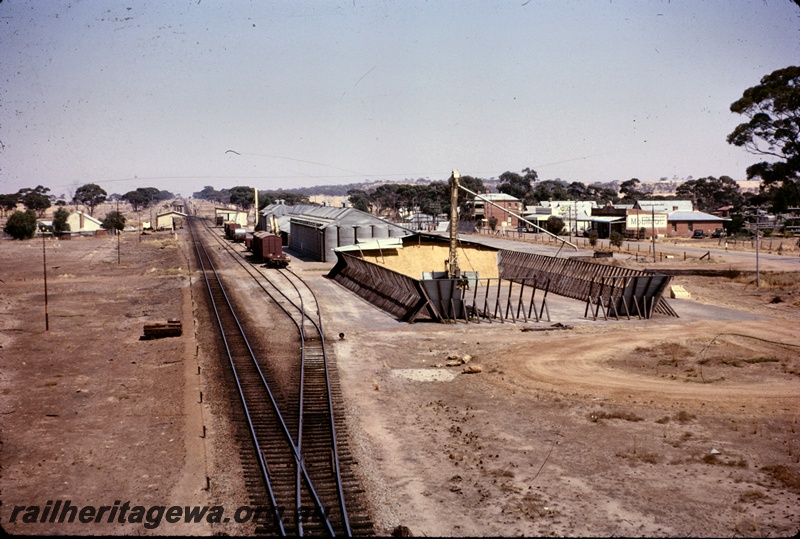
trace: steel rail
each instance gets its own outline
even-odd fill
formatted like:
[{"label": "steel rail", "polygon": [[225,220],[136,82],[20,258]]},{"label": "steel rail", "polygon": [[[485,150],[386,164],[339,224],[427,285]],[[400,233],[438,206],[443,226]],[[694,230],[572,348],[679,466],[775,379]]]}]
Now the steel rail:
[{"label": "steel rail", "polygon": [[[200,243],[195,236],[195,232],[192,228],[191,232],[195,246],[197,257],[206,285],[220,332],[234,377],[239,397],[244,410],[250,436],[256,452],[260,472],[272,506],[276,524],[282,537],[287,534],[283,524],[282,518],[278,510],[278,505],[269,475],[268,467],[264,459],[252,419],[232,355],[230,345],[224,330],[224,326],[220,316],[219,308],[216,303],[207,271],[203,259],[203,255],[211,262],[210,258],[203,247],[204,254],[200,250]],[[226,295],[219,282],[222,295]],[[216,271],[212,266],[212,270],[216,278]]]},{"label": "steel rail", "polygon": [[[342,484],[338,446],[336,434],[335,419],[330,381],[330,374],[319,303],[314,292],[300,276],[290,269],[275,269],[277,273],[284,277],[294,289],[299,299],[299,304],[291,298],[263,271],[244,260],[244,253],[233,248],[218,235],[211,234],[241,266],[252,276],[252,270],[265,279],[272,287],[291,306],[288,307],[267,289],[256,279],[257,283],[293,321],[298,329],[301,341],[301,360],[300,383],[298,401],[298,435],[297,446],[302,450],[302,436],[304,421],[304,395],[307,351],[308,341],[305,326],[306,321],[312,325],[314,333],[319,336],[324,376],[327,413],[329,418],[330,438],[333,459],[332,470],[334,474],[338,500],[346,535],[351,536],[352,532],[349,521]],[[307,314],[303,294],[294,281],[287,274],[303,284],[314,300],[316,320]],[[293,308],[297,313],[290,312]],[[237,253],[237,257],[230,253]]]},{"label": "steel rail", "polygon": [[[314,293],[301,277],[291,270],[285,269],[278,272],[286,277],[284,272],[289,273],[306,286],[313,298],[317,307],[316,312],[318,319],[318,324],[314,320],[308,319],[315,328],[320,338],[323,360],[326,389],[328,412],[330,418],[331,440],[334,462],[333,467],[336,478],[336,484],[338,491],[338,495],[340,502],[340,510],[343,516],[343,521],[348,536],[352,535],[347,516],[347,512],[342,487],[342,483],[339,458],[332,397],[332,390],[330,384],[329,364],[326,351],[324,333],[322,327],[322,317],[319,308],[319,302]],[[300,310],[303,311],[302,295],[294,282],[287,278],[298,293],[301,300]]]},{"label": "steel rail", "polygon": [[[259,376],[261,383],[269,398],[272,408],[276,415],[285,439],[291,450],[298,470],[305,482],[313,502],[329,535],[335,535],[334,529],[326,511],[316,491],[303,459],[299,446],[295,443],[288,428],[273,394],[267,382],[243,330],[221,281],[210,257],[203,246],[204,251],[212,271],[218,282],[222,293],[239,331],[245,343],[251,359]],[[302,533],[302,521],[300,507],[296,507],[298,534]],[[252,420],[242,392],[239,393],[243,403],[248,422],[252,425]],[[192,227],[192,233],[198,255],[200,254],[198,245],[203,245],[195,235],[195,231]],[[212,296],[212,300],[223,337],[225,339],[216,304]],[[229,358],[239,387],[238,375],[232,358],[229,352]],[[282,518],[279,518],[281,530],[283,528]],[[273,504],[274,509],[278,515],[278,507]],[[260,448],[258,441],[254,440],[256,447]],[[204,267],[204,274],[207,280],[207,271]],[[268,466],[264,463],[266,467],[268,477]],[[260,455],[260,449],[256,449]]]}]

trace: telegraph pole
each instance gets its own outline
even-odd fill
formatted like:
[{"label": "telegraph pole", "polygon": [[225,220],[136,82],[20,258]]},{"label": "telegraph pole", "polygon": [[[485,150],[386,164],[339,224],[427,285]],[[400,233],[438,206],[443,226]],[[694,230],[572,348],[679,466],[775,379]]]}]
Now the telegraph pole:
[{"label": "telegraph pole", "polygon": [[45,313],[45,317],[46,331],[49,331],[48,297],[47,278],[46,263],[46,250],[45,235],[44,230],[42,230],[43,248],[43,262],[44,284]]},{"label": "telegraph pole", "polygon": [[653,258],[654,264],[656,261],[656,238],[654,214],[654,205],[651,205],[651,231],[653,251]]},{"label": "telegraph pole", "polygon": [[448,279],[460,278],[460,269],[458,265],[457,245],[458,223],[458,192],[460,175],[459,171],[454,169],[450,178],[451,197],[450,220],[450,243],[449,258],[447,264]]},{"label": "telegraph pole", "polygon": [[[114,229],[114,230],[117,236],[117,238],[118,266],[120,263],[120,242],[121,230],[118,229],[116,225],[115,224]],[[116,202],[117,222],[118,222],[120,218],[119,207],[119,200],[118,198]]]},{"label": "telegraph pole", "polygon": [[756,229],[755,243],[756,265],[756,288],[760,287],[759,262],[759,218],[758,209],[756,209],[756,221],[755,225]]}]

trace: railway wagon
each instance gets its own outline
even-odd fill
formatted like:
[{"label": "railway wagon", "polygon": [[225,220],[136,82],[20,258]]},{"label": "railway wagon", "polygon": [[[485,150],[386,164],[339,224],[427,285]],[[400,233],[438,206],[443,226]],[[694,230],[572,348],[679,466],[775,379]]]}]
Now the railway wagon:
[{"label": "railway wagon", "polygon": [[227,221],[223,223],[225,236],[230,240],[234,240],[234,232],[238,225],[238,224],[232,221]]},{"label": "railway wagon", "polygon": [[267,267],[278,268],[283,268],[289,265],[289,257],[283,252],[281,236],[262,231],[254,233],[251,245],[252,251],[255,257],[263,261]]},{"label": "railway wagon", "polygon": [[225,223],[225,236],[230,240],[238,243],[240,242],[244,242],[246,237],[247,233],[246,229],[241,227],[238,223],[230,221]]}]

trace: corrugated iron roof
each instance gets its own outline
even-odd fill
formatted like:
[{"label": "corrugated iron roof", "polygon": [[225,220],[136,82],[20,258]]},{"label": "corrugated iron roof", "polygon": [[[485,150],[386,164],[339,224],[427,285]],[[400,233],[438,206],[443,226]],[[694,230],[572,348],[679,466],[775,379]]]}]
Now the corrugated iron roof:
[{"label": "corrugated iron roof", "polygon": [[504,193],[490,193],[486,194],[479,194],[475,198],[476,202],[482,199],[487,200],[494,202],[499,201],[519,201],[520,199]]},{"label": "corrugated iron roof", "polygon": [[387,249],[399,249],[403,248],[403,243],[402,238],[376,238],[352,245],[337,247],[334,251],[361,251]]},{"label": "corrugated iron roof", "polygon": [[696,222],[700,221],[713,222],[721,222],[726,220],[723,218],[706,213],[697,211],[675,211],[668,214],[668,221],[692,221]]},{"label": "corrugated iron roof", "polygon": [[693,204],[691,200],[638,200],[634,206],[635,208],[647,211],[665,212],[682,211],[692,212],[694,208]]}]

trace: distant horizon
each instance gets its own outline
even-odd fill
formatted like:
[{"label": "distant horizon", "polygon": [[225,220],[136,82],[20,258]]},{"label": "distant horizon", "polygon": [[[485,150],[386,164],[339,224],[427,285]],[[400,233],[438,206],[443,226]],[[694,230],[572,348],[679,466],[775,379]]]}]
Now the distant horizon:
[{"label": "distant horizon", "polygon": [[[417,182],[421,181],[429,183],[443,180],[429,180],[422,178],[413,180],[373,180],[362,182],[353,182],[346,184],[334,184],[318,185],[305,187],[287,188],[265,189],[256,185],[237,184],[243,186],[257,189],[261,192],[282,192],[293,193],[303,191],[308,197],[323,197],[327,196],[344,197],[348,195],[336,195],[326,194],[321,190],[334,190],[352,185],[391,184],[403,184],[409,182]],[[155,184],[138,186],[142,188],[152,187],[172,193],[177,198],[193,198],[194,193],[200,192],[202,188],[185,193],[162,188]],[[761,180],[734,180],[743,191],[753,190],[761,184]],[[691,180],[683,178],[684,179],[662,179],[650,181],[644,181],[640,180],[642,184],[672,183],[683,183]],[[67,192],[54,192],[51,187],[48,197],[58,199],[62,198],[68,203],[72,203],[69,196],[62,197]],[[628,180],[613,180],[606,182],[583,183],[588,186],[594,184],[606,184],[621,183]],[[117,195],[121,196],[128,192],[110,191],[104,188],[109,197]],[[482,179],[493,184],[500,182],[498,178]],[[230,189],[226,187],[218,187],[211,185],[215,190]],[[537,183],[554,180],[537,180]],[[313,189],[320,189],[314,193]],[[692,180],[698,180],[692,176]],[[29,186],[33,189],[37,186]],[[44,187],[49,186],[40,184]]]}]

